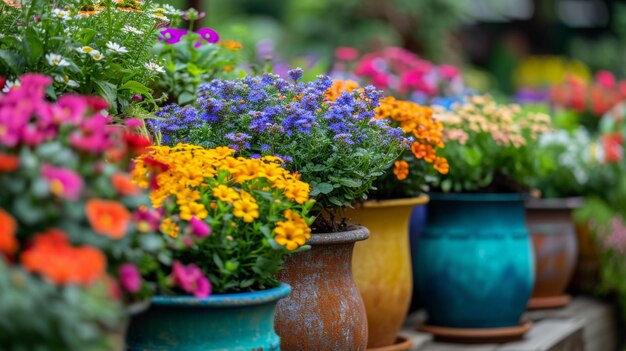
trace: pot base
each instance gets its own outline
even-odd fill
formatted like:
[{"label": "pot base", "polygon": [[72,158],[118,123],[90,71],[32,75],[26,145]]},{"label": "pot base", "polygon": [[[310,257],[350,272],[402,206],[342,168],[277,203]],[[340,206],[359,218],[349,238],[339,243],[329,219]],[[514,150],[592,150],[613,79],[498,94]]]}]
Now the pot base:
[{"label": "pot base", "polygon": [[474,329],[464,328],[454,328],[435,326],[429,325],[425,323],[418,325],[417,330],[424,332],[431,333],[437,341],[471,344],[490,343],[500,343],[521,340],[524,334],[531,329],[532,323],[526,321],[517,326],[512,327],[494,328],[478,328]]},{"label": "pot base", "polygon": [[413,344],[412,340],[407,337],[400,335],[398,335],[394,344],[386,346],[373,348],[368,348],[367,351],[401,351],[410,350],[413,345]]},{"label": "pot base", "polygon": [[571,300],[571,296],[568,294],[562,294],[564,295],[545,297],[535,297],[531,298],[527,306],[527,309],[547,309],[560,308],[566,306]]}]

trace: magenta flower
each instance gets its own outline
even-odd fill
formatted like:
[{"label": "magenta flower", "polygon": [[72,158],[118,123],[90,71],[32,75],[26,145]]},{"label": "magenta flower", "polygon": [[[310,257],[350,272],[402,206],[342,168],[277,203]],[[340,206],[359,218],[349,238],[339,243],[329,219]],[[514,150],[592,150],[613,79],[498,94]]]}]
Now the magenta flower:
[{"label": "magenta flower", "polygon": [[210,28],[206,27],[195,32],[200,35],[202,39],[209,43],[213,44],[218,42],[220,38],[219,34],[214,30]]},{"label": "magenta flower", "polygon": [[614,88],[616,84],[616,80],[614,74],[609,71],[603,70],[597,72],[595,77],[598,83],[603,87],[608,89],[612,89]]},{"label": "magenta flower", "polygon": [[189,222],[190,227],[191,231],[192,234],[199,238],[203,238],[209,236],[211,233],[211,227],[205,222],[193,216]]},{"label": "magenta flower", "polygon": [[126,263],[121,265],[118,270],[120,282],[121,287],[126,291],[130,293],[134,293],[138,292],[141,288],[141,276],[139,271],[136,266],[130,263]]},{"label": "magenta flower", "polygon": [[54,195],[71,200],[76,200],[78,199],[83,188],[84,182],[80,175],[69,169],[56,167],[46,164],[44,164],[42,168],[42,175],[49,183],[50,190]]},{"label": "magenta flower", "polygon": [[211,285],[208,279],[204,275],[202,271],[194,264],[184,265],[178,261],[174,261],[172,273],[174,283],[186,292],[190,293],[199,298],[207,298],[211,293]]},{"label": "magenta flower", "polygon": [[359,53],[358,52],[355,48],[349,47],[339,47],[335,49],[335,57],[339,60],[346,61],[350,61],[354,60],[358,57]]},{"label": "magenta flower", "polygon": [[175,44],[179,42],[180,42],[181,38],[187,34],[189,32],[185,29],[173,28],[169,28],[165,29],[160,32],[161,36],[159,38],[160,41],[164,41],[168,44]]},{"label": "magenta flower", "polygon": [[445,65],[441,65],[438,67],[439,73],[442,77],[446,79],[451,80],[459,76],[460,72],[458,68],[452,65],[448,65],[444,64]]},{"label": "magenta flower", "polygon": [[133,221],[136,225],[138,231],[143,233],[152,232],[157,232],[161,222],[161,214],[158,210],[140,207],[133,215]]},{"label": "magenta flower", "polygon": [[76,130],[70,137],[71,144],[78,149],[83,151],[95,153],[101,153],[108,149],[111,145],[111,140],[109,136],[109,128],[110,119],[100,114],[96,114],[90,118],[84,119],[80,125],[80,129]]}]

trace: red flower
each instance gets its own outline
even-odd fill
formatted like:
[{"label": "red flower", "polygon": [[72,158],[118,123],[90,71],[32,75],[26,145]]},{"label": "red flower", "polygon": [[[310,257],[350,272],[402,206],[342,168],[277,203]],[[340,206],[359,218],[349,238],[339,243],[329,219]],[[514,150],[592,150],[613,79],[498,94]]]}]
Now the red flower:
[{"label": "red flower", "polygon": [[623,142],[624,142],[622,134],[619,132],[616,132],[608,134],[602,136],[602,142],[605,153],[605,162],[610,163],[616,162],[620,161],[623,157]]},{"label": "red flower", "polygon": [[1,209],[0,210],[0,253],[4,254],[8,256],[12,255],[16,251],[18,244],[15,235],[16,230],[17,226],[15,219],[8,213]]},{"label": "red flower", "polygon": [[96,233],[116,239],[122,238],[126,233],[129,224],[131,219],[131,215],[127,209],[121,203],[114,201],[95,199],[87,201],[86,208],[86,212],[88,220],[91,226]]},{"label": "red flower", "polygon": [[0,173],[5,172],[10,172],[14,171],[19,168],[19,158],[15,156],[8,154],[0,153]]}]

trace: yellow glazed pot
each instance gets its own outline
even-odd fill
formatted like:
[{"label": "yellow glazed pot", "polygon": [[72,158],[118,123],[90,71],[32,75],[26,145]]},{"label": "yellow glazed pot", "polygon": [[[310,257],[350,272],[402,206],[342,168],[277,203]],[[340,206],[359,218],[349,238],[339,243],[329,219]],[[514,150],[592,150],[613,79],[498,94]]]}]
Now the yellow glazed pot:
[{"label": "yellow glazed pot", "polygon": [[409,239],[409,224],[411,212],[414,206],[426,204],[429,199],[425,194],[417,198],[377,201],[369,201],[357,208],[345,210],[345,216],[353,223],[358,223],[370,229],[370,240],[358,242],[355,246],[352,264],[353,275],[366,307],[369,334],[368,343],[368,349],[392,346],[396,343],[398,333],[406,317],[410,304],[413,286]]}]

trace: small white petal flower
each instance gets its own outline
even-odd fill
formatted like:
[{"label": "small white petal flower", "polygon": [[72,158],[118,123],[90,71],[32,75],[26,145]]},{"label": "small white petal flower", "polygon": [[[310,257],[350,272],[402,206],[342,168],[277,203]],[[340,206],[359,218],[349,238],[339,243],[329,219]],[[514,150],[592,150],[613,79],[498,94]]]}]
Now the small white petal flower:
[{"label": "small white petal flower", "polygon": [[156,8],[154,8],[154,11],[163,13],[169,15],[182,15],[183,11],[179,10],[178,10],[171,5],[167,4],[162,4],[164,5],[156,5]]},{"label": "small white petal flower", "polygon": [[7,37],[6,36],[5,34],[1,33],[0,34],[0,39]]},{"label": "small white petal flower", "polygon": [[60,10],[62,9],[53,9],[53,15],[63,20],[67,20],[71,19],[71,15],[70,11]]},{"label": "small white petal flower", "polygon": [[100,51],[96,50],[92,50],[89,54],[95,61],[99,61],[103,59],[104,57]]},{"label": "small white petal flower", "polygon": [[65,58],[60,55],[51,53],[45,55],[45,57],[49,65],[54,66],[62,67],[66,67],[70,65],[70,64]]},{"label": "small white petal flower", "polygon": [[160,73],[165,73],[165,71],[163,67],[153,62],[149,62],[144,64],[145,68],[146,68],[150,71]]},{"label": "small white petal flower", "polygon": [[144,32],[134,27],[129,25],[125,25],[123,28],[124,31],[139,35],[145,34],[144,33]]},{"label": "small white petal flower", "polygon": [[55,81],[61,83],[65,84],[70,87],[79,87],[79,85],[76,81],[69,79],[69,77],[67,75],[63,77],[59,76],[55,76]]},{"label": "small white petal flower", "polygon": [[151,14],[151,18],[152,17],[164,22],[169,22],[169,20],[166,16],[161,13],[153,13],[155,14]]},{"label": "small white petal flower", "polygon": [[106,45],[110,52],[118,53],[119,54],[123,54],[128,53],[128,50],[124,47],[116,43],[109,41]]},{"label": "small white petal flower", "polygon": [[21,86],[21,82],[19,80],[16,80],[12,81],[8,81],[6,82],[4,87],[2,90],[3,93],[7,93],[14,87],[19,87]]},{"label": "small white petal flower", "polygon": [[79,53],[84,53],[89,54],[95,50],[95,49],[91,48],[93,47],[88,46],[84,46],[76,49]]}]

